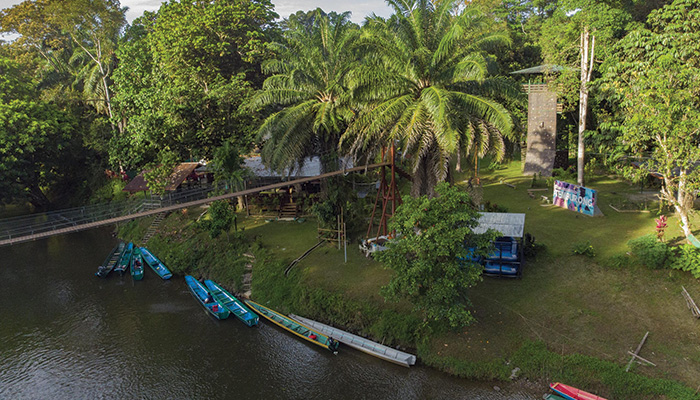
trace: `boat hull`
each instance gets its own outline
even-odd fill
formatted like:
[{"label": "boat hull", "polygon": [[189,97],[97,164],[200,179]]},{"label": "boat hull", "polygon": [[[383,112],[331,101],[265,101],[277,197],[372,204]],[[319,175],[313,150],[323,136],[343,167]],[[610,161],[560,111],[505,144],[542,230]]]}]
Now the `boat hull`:
[{"label": "boat hull", "polygon": [[607,400],[607,399],[582,390],[576,388],[571,386],[557,382],[550,384],[550,388],[559,395],[569,400]]},{"label": "boat hull", "polygon": [[95,274],[97,276],[102,278],[106,278],[111,271],[113,270],[120,260],[124,251],[126,246],[124,242],[120,242],[120,243],[116,245],[108,255],[104,261],[100,266]]},{"label": "boat hull", "polygon": [[143,259],[156,274],[160,276],[163,280],[167,280],[171,278],[172,274],[166,266],[145,247],[140,247],[141,254]]},{"label": "boat hull", "polygon": [[[186,283],[191,293],[207,311],[212,316],[220,320],[228,318],[230,311],[228,310],[220,303],[215,299],[204,285],[193,277],[188,274],[185,278]],[[213,301],[206,301],[210,296]]]},{"label": "boat hull", "polygon": [[245,304],[232,295],[230,293],[214,282],[210,280],[205,280],[204,283],[207,288],[214,298],[228,310],[232,314],[246,325],[250,327],[256,326],[259,321],[258,315],[245,306]]},{"label": "boat hull", "polygon": [[131,242],[127,244],[125,249],[119,261],[115,267],[114,270],[120,273],[121,276],[130,266],[134,246]]},{"label": "boat hull", "polygon": [[250,300],[245,300],[246,304],[252,308],[256,312],[260,315],[281,328],[292,333],[297,336],[309,342],[329,350],[335,353],[338,347],[338,342],[311,328],[275,311]]},{"label": "boat hull", "polygon": [[310,319],[291,314],[290,317],[298,322],[317,330],[327,336],[332,337],[343,344],[384,360],[403,366],[408,367],[415,364],[416,358],[414,355],[402,352],[358,336],[333,327]]},{"label": "boat hull", "polygon": [[133,279],[136,280],[142,280],[144,275],[144,271],[143,262],[139,248],[135,246],[131,259],[130,271]]}]

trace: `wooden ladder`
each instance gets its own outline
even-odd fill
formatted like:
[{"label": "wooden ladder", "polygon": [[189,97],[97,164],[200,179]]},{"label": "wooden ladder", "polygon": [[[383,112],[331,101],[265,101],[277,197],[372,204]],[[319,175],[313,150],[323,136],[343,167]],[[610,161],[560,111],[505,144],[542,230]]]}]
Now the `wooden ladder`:
[{"label": "wooden ladder", "polygon": [[145,246],[150,239],[157,232],[160,224],[164,218],[166,213],[162,212],[162,213],[157,214],[150,226],[148,228],[142,240],[142,244]]}]

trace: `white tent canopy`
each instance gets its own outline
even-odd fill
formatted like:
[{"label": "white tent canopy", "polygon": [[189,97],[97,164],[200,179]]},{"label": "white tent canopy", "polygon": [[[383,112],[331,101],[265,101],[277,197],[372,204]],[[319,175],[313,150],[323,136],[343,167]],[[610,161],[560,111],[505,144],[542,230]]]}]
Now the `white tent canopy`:
[{"label": "white tent canopy", "polygon": [[482,212],[479,221],[479,225],[474,228],[474,232],[478,234],[485,233],[489,228],[500,232],[502,236],[522,238],[524,233],[525,213],[500,213]]}]

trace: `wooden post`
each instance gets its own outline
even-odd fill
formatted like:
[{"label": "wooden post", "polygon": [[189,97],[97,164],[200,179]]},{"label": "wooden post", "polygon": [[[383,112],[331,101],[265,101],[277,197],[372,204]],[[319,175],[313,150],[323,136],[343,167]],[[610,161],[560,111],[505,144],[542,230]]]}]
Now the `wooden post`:
[{"label": "wooden post", "polygon": [[629,370],[636,357],[638,357],[638,353],[639,353],[647,338],[649,334],[648,330],[642,340],[636,349],[634,353],[629,353],[632,354],[632,357],[627,365],[626,370],[626,372],[629,372]]}]

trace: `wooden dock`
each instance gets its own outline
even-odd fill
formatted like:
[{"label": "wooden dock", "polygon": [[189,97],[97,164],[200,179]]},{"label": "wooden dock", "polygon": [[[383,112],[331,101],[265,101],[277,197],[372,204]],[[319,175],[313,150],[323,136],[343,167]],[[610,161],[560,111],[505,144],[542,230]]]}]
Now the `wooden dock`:
[{"label": "wooden dock", "polygon": [[259,187],[213,197],[182,203],[127,215],[86,223],[76,225],[33,234],[19,236],[7,239],[0,240],[0,246],[10,245],[42,239],[52,236],[76,232],[115,224],[129,221],[135,219],[173,211],[185,208],[199,206],[220,200],[224,200],[257,193],[263,191],[271,190],[286,187],[343,174],[392,165],[389,162],[380,163],[340,170],[311,177],[303,178]]}]

